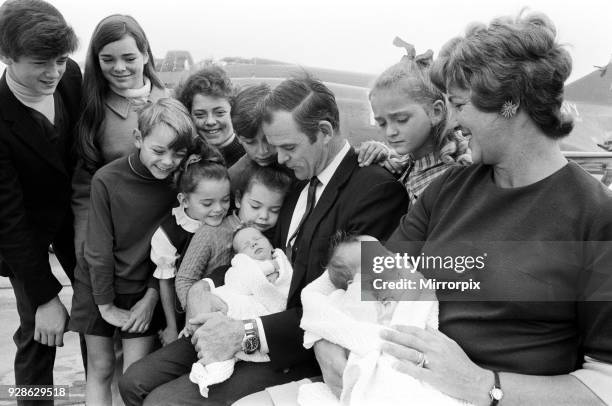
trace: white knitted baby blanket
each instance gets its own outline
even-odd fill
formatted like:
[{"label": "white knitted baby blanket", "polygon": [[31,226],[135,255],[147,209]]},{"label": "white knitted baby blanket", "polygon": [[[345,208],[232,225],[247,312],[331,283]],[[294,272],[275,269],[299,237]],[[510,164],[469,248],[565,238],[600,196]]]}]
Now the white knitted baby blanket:
[{"label": "white knitted baby blanket", "polygon": [[299,386],[298,404],[302,406],[343,405],[357,406],[390,405],[446,405],[450,406],[465,405],[462,401],[452,398],[425,384],[392,368],[396,358],[380,352],[381,339],[379,335],[385,324],[399,324],[434,328],[438,328],[438,301],[407,301],[391,302],[361,301],[361,283],[359,273],[345,291],[337,289],[332,285],[327,272],[307,286],[302,292],[303,315],[300,326],[305,330],[304,346],[309,349],[317,341],[322,338],[351,350],[343,378],[343,390],[338,400],[324,383],[315,383]]},{"label": "white knitted baby blanket", "polygon": [[[240,320],[251,319],[282,311],[286,309],[288,293],[292,276],[292,267],[283,251],[275,248],[275,256],[279,264],[279,275],[277,280],[272,284],[263,273],[258,262],[243,254],[236,254],[232,260],[232,267],[227,270],[225,277],[225,285],[212,290],[213,294],[223,299],[228,306],[227,316],[233,319]],[[235,362],[241,360],[255,362],[268,362],[270,357],[258,351],[252,354],[246,354],[240,350],[233,359],[204,365],[199,362],[193,363],[190,375],[190,380],[198,385],[202,396],[208,397],[208,386],[225,381],[233,374]]]}]

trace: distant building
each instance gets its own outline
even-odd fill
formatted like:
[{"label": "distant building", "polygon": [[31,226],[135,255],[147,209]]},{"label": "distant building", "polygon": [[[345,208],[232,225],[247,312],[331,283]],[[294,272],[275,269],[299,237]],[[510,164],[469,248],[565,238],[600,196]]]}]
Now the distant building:
[{"label": "distant building", "polygon": [[159,65],[156,60],[157,68],[159,72],[177,72],[188,71],[194,66],[194,62],[192,56],[188,51],[180,50],[167,51],[165,58]]}]

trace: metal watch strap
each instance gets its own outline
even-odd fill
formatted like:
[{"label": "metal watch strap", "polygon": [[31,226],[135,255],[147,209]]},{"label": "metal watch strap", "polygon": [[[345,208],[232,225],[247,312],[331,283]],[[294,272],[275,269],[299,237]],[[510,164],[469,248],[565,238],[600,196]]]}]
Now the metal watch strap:
[{"label": "metal watch strap", "polygon": [[260,346],[257,327],[256,320],[249,320],[244,322],[245,335],[242,342],[242,350],[247,354],[251,354],[258,350]]},{"label": "metal watch strap", "polygon": [[251,319],[244,322],[245,335],[251,335],[249,334],[257,335],[257,331],[256,322],[254,319]]}]

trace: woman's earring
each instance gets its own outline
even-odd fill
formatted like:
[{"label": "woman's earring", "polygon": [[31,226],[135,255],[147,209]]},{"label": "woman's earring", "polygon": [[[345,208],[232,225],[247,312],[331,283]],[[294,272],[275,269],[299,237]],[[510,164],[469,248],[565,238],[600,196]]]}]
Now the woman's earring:
[{"label": "woman's earring", "polygon": [[519,103],[515,103],[511,100],[506,100],[508,101],[505,101],[501,109],[500,113],[504,118],[509,119],[513,117],[516,113],[519,107]]}]

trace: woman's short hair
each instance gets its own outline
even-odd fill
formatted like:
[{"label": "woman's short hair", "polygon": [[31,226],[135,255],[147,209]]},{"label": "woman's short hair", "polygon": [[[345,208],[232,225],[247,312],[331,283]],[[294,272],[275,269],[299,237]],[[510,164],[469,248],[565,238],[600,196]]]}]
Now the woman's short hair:
[{"label": "woman's short hair", "polygon": [[208,64],[201,69],[193,73],[183,82],[179,84],[175,90],[175,95],[178,100],[182,102],[190,112],[192,108],[194,95],[200,94],[213,97],[226,99],[231,103],[234,93],[234,88],[230,79],[226,72],[220,67],[214,64]]},{"label": "woman's short hair", "polygon": [[499,113],[506,102],[514,103],[526,112],[537,126],[549,137],[555,139],[560,138],[570,133],[573,127],[572,118],[561,111],[565,81],[571,73],[572,63],[570,55],[556,40],[556,28],[548,17],[541,13],[521,14],[515,18],[506,17],[494,19],[489,25],[475,24],[469,26],[464,37],[454,38],[444,46],[432,69],[432,78],[437,85],[446,88],[454,87],[471,90],[471,103],[482,111]]},{"label": "woman's short hair", "polygon": [[79,44],[73,29],[69,26],[60,12],[53,5],[41,0],[10,0],[3,3],[0,9],[0,53],[5,56],[17,61],[20,56],[26,56],[49,59],[74,52]]},{"label": "woman's short hair", "polygon": [[143,138],[147,137],[156,126],[160,125],[164,125],[170,128],[175,132],[176,136],[174,140],[169,146],[170,149],[177,151],[183,149],[190,151],[194,149],[196,137],[197,137],[194,125],[189,114],[183,105],[178,101],[172,98],[161,98],[145,107],[140,113],[138,119],[138,128]]},{"label": "woman's short hair", "polygon": [[237,93],[232,102],[231,114],[232,124],[234,130],[238,136],[248,139],[254,139],[261,125],[262,119],[262,113],[260,105],[271,92],[270,86],[265,83],[249,86],[242,89]]},{"label": "woman's short hair", "polygon": [[291,112],[293,117],[301,131],[308,136],[309,140],[314,144],[319,128],[319,122],[323,120],[329,122],[335,131],[339,131],[339,113],[335,97],[331,90],[318,80],[306,75],[307,76],[287,79],[277,86],[266,99],[263,106],[264,110],[263,121],[269,123],[272,119],[272,112],[279,111]]}]

